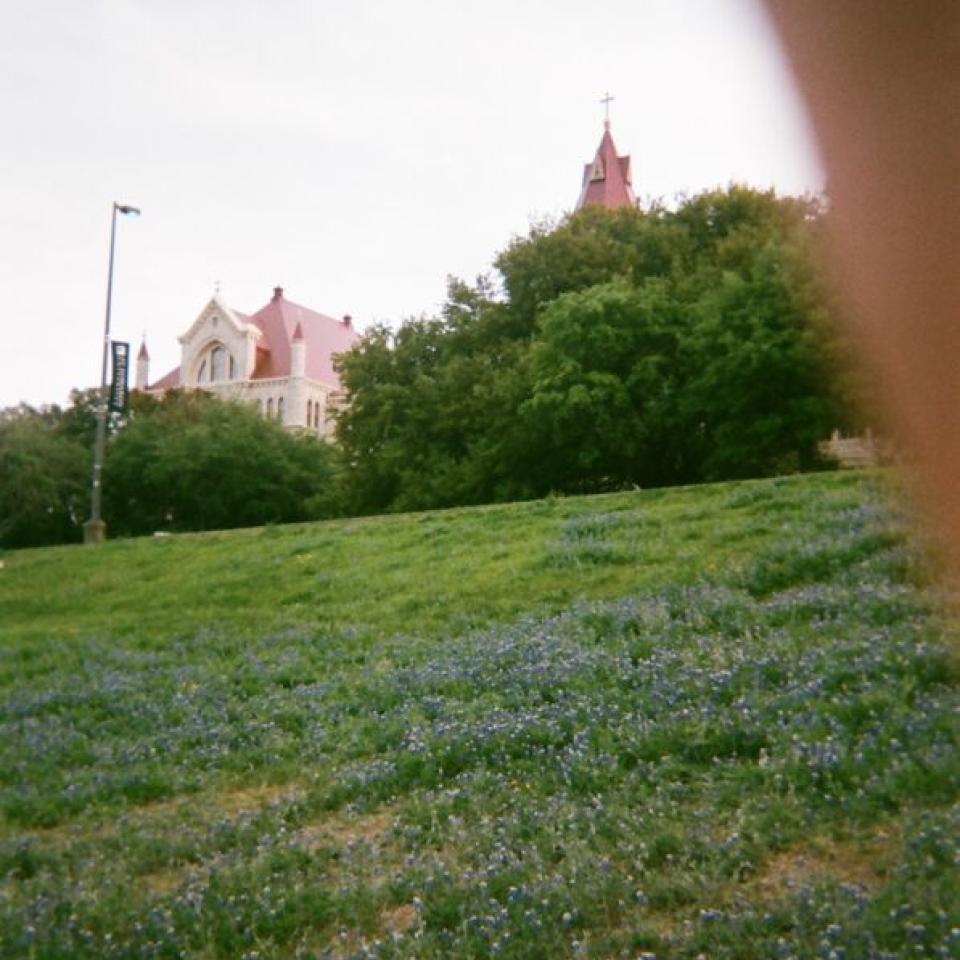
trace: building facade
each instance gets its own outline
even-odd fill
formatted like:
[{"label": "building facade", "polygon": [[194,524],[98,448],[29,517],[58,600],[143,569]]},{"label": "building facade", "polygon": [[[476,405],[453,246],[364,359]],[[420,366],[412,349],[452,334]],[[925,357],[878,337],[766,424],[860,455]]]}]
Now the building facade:
[{"label": "building facade", "polygon": [[282,287],[276,287],[269,303],[251,316],[230,308],[217,295],[212,298],[181,337],[181,364],[151,384],[149,377],[149,356],[144,343],[137,358],[136,389],[159,393],[173,388],[202,389],[221,397],[254,403],[262,416],[278,420],[291,429],[307,430],[330,437],[333,427],[331,413],[342,401],[341,385],[333,364],[334,356],[350,349],[359,339],[348,314],[339,320],[316,312],[285,299]]}]

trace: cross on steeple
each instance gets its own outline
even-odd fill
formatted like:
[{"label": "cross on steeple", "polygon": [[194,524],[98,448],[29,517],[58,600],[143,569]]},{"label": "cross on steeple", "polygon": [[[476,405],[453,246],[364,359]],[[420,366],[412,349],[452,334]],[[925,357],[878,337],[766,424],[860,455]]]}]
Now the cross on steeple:
[{"label": "cross on steeple", "polygon": [[607,92],[606,92],[604,97],[600,101],[605,107],[604,129],[609,129],[610,125],[609,106],[610,102],[616,99]]},{"label": "cross on steeple", "polygon": [[586,206],[598,205],[611,209],[637,206],[631,185],[632,181],[629,156],[619,156],[610,131],[609,104],[615,98],[607,92],[600,101],[605,107],[604,132],[592,162],[584,165],[581,193],[576,206],[577,211]]}]

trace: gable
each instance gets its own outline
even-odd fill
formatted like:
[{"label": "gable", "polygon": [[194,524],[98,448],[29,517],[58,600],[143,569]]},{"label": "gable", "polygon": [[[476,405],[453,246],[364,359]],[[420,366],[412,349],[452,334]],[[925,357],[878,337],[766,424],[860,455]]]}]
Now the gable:
[{"label": "gable", "polygon": [[214,296],[206,305],[185,333],[178,338],[183,347],[196,346],[198,342],[210,339],[219,339],[246,336],[248,330],[247,317],[234,311]]}]

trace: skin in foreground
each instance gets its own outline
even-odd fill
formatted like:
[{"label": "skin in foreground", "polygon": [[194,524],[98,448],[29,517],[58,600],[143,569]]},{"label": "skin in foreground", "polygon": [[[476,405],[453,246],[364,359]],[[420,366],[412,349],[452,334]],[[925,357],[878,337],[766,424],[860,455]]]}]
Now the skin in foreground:
[{"label": "skin in foreground", "polygon": [[766,0],[806,102],[826,165],[833,223],[831,261],[865,359],[879,380],[888,420],[915,471],[916,483],[945,546],[955,576],[960,570],[960,274],[956,257],[960,246],[960,69],[960,6],[947,0],[902,0],[896,3],[877,3],[872,0]]}]

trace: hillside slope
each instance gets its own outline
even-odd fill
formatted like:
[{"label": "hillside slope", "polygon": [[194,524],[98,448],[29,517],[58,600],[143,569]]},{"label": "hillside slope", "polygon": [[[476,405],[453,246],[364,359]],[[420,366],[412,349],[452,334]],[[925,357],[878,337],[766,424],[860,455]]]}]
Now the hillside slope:
[{"label": "hillside slope", "polygon": [[960,905],[951,873],[957,827],[956,675],[919,562],[874,475],[833,474],[262,529],[7,553],[0,577],[0,955],[30,957],[772,957],[954,956]]}]

